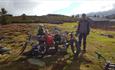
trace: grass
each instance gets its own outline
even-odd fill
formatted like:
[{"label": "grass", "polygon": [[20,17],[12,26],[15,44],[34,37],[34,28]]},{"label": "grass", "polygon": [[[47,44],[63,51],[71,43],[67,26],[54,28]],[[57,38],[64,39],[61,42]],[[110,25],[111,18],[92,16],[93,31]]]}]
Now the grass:
[{"label": "grass", "polygon": [[[87,45],[88,47],[87,48],[88,50],[86,55],[89,59],[90,60],[94,60],[92,62],[95,64],[89,64],[89,66],[92,66],[87,69],[88,68],[84,66],[86,65],[82,64],[80,65],[81,67],[80,68],[81,70],[85,70],[85,67],[86,69],[87,70],[94,70],[95,66],[96,68],[96,70],[97,70],[98,67],[98,70],[101,70],[102,69],[102,65],[100,64],[96,58],[96,56],[95,51],[99,52],[108,60],[112,60],[110,61],[115,62],[115,57],[114,56],[115,52],[114,54],[115,46],[114,48],[115,44],[115,38],[110,38],[103,36],[100,35],[103,34],[110,34],[114,36],[115,36],[115,32],[113,31],[109,31],[98,29],[92,29],[90,35],[89,34],[88,38],[87,42],[88,40]],[[62,31],[67,31],[65,30],[70,31],[74,31],[77,29],[73,27],[77,25],[77,23],[72,23],[74,24],[70,23],[64,23],[66,24],[58,25],[58,26],[64,30]],[[78,68],[76,67],[77,65],[76,63],[75,66],[73,65],[75,64],[71,65],[74,67],[72,67],[67,68],[69,67],[66,68],[69,70],[71,69],[72,70],[71,68],[75,67]],[[71,56],[72,54],[72,53],[70,49],[70,47],[68,50],[70,54]],[[84,60],[83,62],[85,62]]]},{"label": "grass", "polygon": [[[115,62],[115,32],[113,31],[109,31],[98,29],[91,29],[90,35],[88,36],[87,43],[87,53],[83,54],[80,55],[78,59],[79,60],[73,60],[73,55],[69,46],[68,51],[68,52],[70,56],[71,57],[64,62],[66,62],[63,68],[63,70],[102,70],[102,66],[103,67],[97,59],[96,56],[95,51],[97,51],[101,53],[105,58],[112,61],[113,62]],[[0,66],[0,69],[5,70],[18,70],[20,66],[21,67],[23,68],[20,69],[25,70],[34,68],[32,69],[35,70],[44,70],[45,67],[45,70],[51,70],[52,66],[56,64],[55,63],[57,60],[62,58],[63,57],[59,55],[58,57],[53,57],[45,59],[43,59],[47,64],[48,65],[43,68],[40,68],[34,65],[32,65],[34,67],[31,67],[31,66],[31,64],[26,63],[26,60],[23,61],[25,62],[24,64],[20,62],[24,62],[20,60],[20,56],[19,58],[15,58],[17,55],[21,47],[20,48],[20,44],[24,43],[27,37],[27,32],[31,32],[34,36],[37,32],[37,25],[39,24],[27,24],[29,25],[23,24],[21,26],[21,24],[17,26],[15,25],[10,25],[12,24],[5,26],[2,28],[0,28],[1,29],[0,34],[0,36],[5,35],[6,39],[2,40],[0,40],[0,44],[6,47],[12,48],[12,53],[15,53],[14,54],[13,56],[13,54],[12,55],[0,56],[0,62],[3,62],[6,57],[6,56],[9,57],[9,61],[13,61],[14,62],[7,66],[6,65],[6,69],[3,65],[3,67]],[[57,27],[61,29],[62,29],[62,33],[64,31],[69,31],[69,32],[73,31],[77,31],[76,30],[77,23],[66,23],[62,24],[58,24],[60,25],[52,24],[44,24],[47,25],[50,30],[53,27]],[[110,34],[114,36],[114,38],[109,38],[105,36],[100,35],[103,34]],[[24,67],[26,65],[30,66],[29,69],[28,67]],[[14,44],[11,42],[16,41]],[[9,35],[10,32],[10,37]],[[2,65],[1,63],[0,65]]]},{"label": "grass", "polygon": [[[89,64],[89,66],[91,66],[95,67],[93,68],[91,67],[89,67],[89,69],[87,69],[88,68],[83,65],[85,64],[82,65],[82,63],[80,69],[83,70],[81,69],[85,70],[94,70],[94,69],[96,66],[97,68],[95,69],[100,68],[98,70],[100,70],[101,70],[100,66],[103,66],[99,64],[98,61],[97,59],[96,61],[96,56],[95,51],[100,52],[106,59],[111,61],[114,62],[115,62],[115,55],[114,57],[115,51],[114,53],[115,47],[115,38],[109,38],[104,36],[101,36],[101,34],[110,34],[114,36],[115,37],[115,32],[113,31],[109,31],[98,29],[92,29],[90,35],[88,36],[87,45],[87,51],[88,49],[86,56],[88,56],[89,59],[94,61],[91,61],[96,64]],[[69,27],[71,28],[67,30],[69,30],[72,31],[76,29],[72,27],[72,25],[64,24],[64,25],[65,27],[66,26],[66,27],[63,28],[65,28],[66,31],[66,28],[67,27]],[[73,25],[74,27],[75,23],[73,23]],[[70,49],[69,47],[69,51],[72,51]],[[72,54],[72,52],[69,53]],[[70,66],[69,68],[71,68]],[[84,69],[85,67],[86,69]]]}]

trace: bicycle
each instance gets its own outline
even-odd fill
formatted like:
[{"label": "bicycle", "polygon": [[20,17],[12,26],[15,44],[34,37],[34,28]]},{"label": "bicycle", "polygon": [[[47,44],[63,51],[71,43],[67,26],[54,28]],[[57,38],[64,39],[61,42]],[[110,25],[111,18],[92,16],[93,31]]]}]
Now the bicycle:
[{"label": "bicycle", "polygon": [[[47,55],[49,54],[51,54],[51,55],[56,53],[57,52],[57,48],[55,44],[56,43],[49,45],[47,44],[46,41],[43,40],[44,36],[34,36],[30,35],[29,38],[25,43],[25,46],[23,47],[25,47],[22,52],[22,54],[27,46],[27,43],[29,39],[29,41],[33,39],[31,38],[35,38],[38,42],[38,43],[34,45],[30,45],[32,46],[32,49],[29,51],[23,54],[26,55],[28,57],[41,58],[42,58]],[[29,43],[31,43],[30,41]],[[52,53],[50,53],[50,52],[51,52]]]},{"label": "bicycle", "polygon": [[104,60],[104,70],[115,70],[115,63],[111,63],[111,61],[107,61],[105,57],[104,56],[103,57],[101,53],[97,52],[94,53],[97,55],[98,59],[102,59],[101,58]]}]

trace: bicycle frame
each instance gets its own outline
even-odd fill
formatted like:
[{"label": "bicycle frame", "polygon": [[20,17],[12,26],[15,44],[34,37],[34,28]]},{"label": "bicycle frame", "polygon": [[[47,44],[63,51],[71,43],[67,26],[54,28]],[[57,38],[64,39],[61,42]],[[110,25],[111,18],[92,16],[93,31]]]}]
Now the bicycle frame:
[{"label": "bicycle frame", "polygon": [[100,53],[96,52],[95,51],[96,55],[97,53],[98,59],[102,59],[100,58],[104,59],[105,62],[103,63],[105,63],[104,68],[104,70],[115,70],[115,62],[114,64],[109,61],[106,60],[105,57],[103,57]]}]

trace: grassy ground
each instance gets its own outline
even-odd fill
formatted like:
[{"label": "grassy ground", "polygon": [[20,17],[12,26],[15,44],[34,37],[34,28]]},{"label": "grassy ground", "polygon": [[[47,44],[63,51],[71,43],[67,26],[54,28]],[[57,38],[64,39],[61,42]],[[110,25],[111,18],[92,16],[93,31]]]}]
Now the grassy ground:
[{"label": "grassy ground", "polygon": [[[115,31],[110,31],[98,29],[92,29],[90,35],[88,36],[87,43],[87,52],[85,53],[81,53],[77,60],[73,60],[73,56],[69,46],[68,51],[69,58],[65,59],[63,58],[67,56],[62,54],[58,54],[48,58],[42,59],[40,59],[46,63],[47,64],[43,67],[41,67],[28,63],[27,59],[25,59],[20,56],[18,56],[19,53],[22,45],[23,45],[26,40],[27,36],[27,32],[31,32],[34,36],[36,34],[37,30],[37,25],[39,24],[20,24],[20,25],[15,24],[11,24],[9,25],[0,26],[0,36],[3,36],[3,39],[0,40],[0,45],[10,48],[12,50],[10,55],[0,55],[0,70],[33,70],[102,70],[103,66],[102,65],[103,63],[98,60],[97,60],[96,56],[95,51],[97,51],[103,54],[104,57],[106,57],[106,59],[111,60],[113,62],[115,62]],[[66,23],[57,25],[50,24],[46,24],[48,27],[50,29],[55,26],[61,29],[63,30],[61,31],[75,31],[76,29],[77,24],[75,23]],[[114,38],[110,38],[106,36],[102,36],[101,34],[110,34],[114,36]],[[28,47],[27,50],[31,48],[29,47]]]}]

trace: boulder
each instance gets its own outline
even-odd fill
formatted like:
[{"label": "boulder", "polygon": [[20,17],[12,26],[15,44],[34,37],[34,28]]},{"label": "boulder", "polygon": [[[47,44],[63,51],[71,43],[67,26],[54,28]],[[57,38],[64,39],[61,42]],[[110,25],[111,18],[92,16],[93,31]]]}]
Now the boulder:
[{"label": "boulder", "polygon": [[4,36],[0,36],[0,40],[4,39],[5,37]]},{"label": "boulder", "polygon": [[0,54],[10,54],[10,49],[5,47],[0,46]]},{"label": "boulder", "polygon": [[46,65],[45,62],[44,62],[39,59],[31,58],[27,60],[30,64],[36,65],[42,67]]},{"label": "boulder", "polygon": [[110,38],[114,38],[114,36],[110,34],[101,34],[99,35],[104,36]]},{"label": "boulder", "polygon": [[114,38],[114,36],[112,35],[108,35],[109,38]]}]

